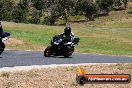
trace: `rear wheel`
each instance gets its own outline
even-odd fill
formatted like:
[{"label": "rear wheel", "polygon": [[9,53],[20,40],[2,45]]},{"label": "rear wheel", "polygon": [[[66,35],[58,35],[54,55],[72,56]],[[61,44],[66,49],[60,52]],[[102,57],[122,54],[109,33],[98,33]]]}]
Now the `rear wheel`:
[{"label": "rear wheel", "polygon": [[44,54],[45,57],[50,57],[52,55],[52,51],[51,46],[49,46],[45,49]]}]

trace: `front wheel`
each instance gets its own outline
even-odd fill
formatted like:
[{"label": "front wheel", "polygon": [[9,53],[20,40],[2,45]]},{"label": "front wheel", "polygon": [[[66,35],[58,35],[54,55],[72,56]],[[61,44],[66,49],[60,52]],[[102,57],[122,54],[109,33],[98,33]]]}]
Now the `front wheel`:
[{"label": "front wheel", "polygon": [[2,41],[0,44],[0,56],[4,50],[5,46],[5,45]]},{"label": "front wheel", "polygon": [[52,53],[52,51],[51,46],[49,46],[45,49],[44,54],[44,56],[47,57],[51,57]]},{"label": "front wheel", "polygon": [[74,47],[73,47],[69,50],[65,51],[63,55],[65,58],[69,58],[72,54],[74,51]]},{"label": "front wheel", "polygon": [[70,55],[67,53],[68,54],[64,54],[65,59],[66,58],[69,58]]}]

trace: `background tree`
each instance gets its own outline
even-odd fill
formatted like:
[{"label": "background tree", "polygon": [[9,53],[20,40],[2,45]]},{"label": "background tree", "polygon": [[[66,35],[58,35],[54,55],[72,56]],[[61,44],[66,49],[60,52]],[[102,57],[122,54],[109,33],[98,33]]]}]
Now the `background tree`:
[{"label": "background tree", "polygon": [[118,9],[126,9],[127,7],[128,0],[115,0],[114,3],[114,7],[116,7]]},{"label": "background tree", "polygon": [[47,12],[48,12],[48,8],[49,9],[51,5],[53,5],[54,0],[31,0],[32,4],[33,2],[33,7],[37,9],[39,12],[40,17],[44,16],[46,11]]},{"label": "background tree", "polygon": [[29,15],[28,19],[30,20],[27,20],[31,23],[36,24],[40,23],[40,16],[39,12],[36,8],[32,7],[31,7],[29,11]]},{"label": "background tree", "polygon": [[60,11],[61,11],[60,7],[57,6],[59,5],[52,5],[48,10],[48,17],[47,15],[44,19],[44,23],[50,25],[54,25],[57,19],[61,16]]},{"label": "background tree", "polygon": [[128,2],[130,0],[123,0],[124,6],[126,8],[127,8]]},{"label": "background tree", "polygon": [[54,2],[57,6],[58,9],[59,7],[60,16],[62,16],[65,22],[65,25],[68,21],[68,17],[69,17],[71,13],[70,12],[75,6],[75,0],[55,0],[55,2]]},{"label": "background tree", "polygon": [[15,4],[14,0],[0,0],[0,20],[10,21],[12,19],[11,16],[11,12],[13,8],[15,5]]},{"label": "background tree", "polygon": [[12,20],[15,22],[22,22],[26,23],[27,22],[28,12],[28,3],[29,5],[28,0],[21,0],[16,7],[15,6],[12,12]]},{"label": "background tree", "polygon": [[103,11],[105,15],[108,15],[109,13],[112,9],[114,4],[114,0],[97,0],[96,2],[98,5],[100,9],[100,11]]},{"label": "background tree", "polygon": [[127,8],[128,0],[18,0],[17,2],[14,0],[0,0],[0,20],[9,21],[19,22],[28,23],[42,24],[42,23],[50,25],[54,25],[60,18],[63,18],[65,24],[68,23],[69,16],[71,19],[73,15],[75,18],[76,16],[82,18],[80,17],[85,16],[86,20],[95,20],[93,19],[97,16],[96,15],[103,13],[103,15],[108,15],[109,13],[113,8],[114,6],[114,9]]},{"label": "background tree", "polygon": [[81,13],[82,11],[85,16],[87,21],[90,20],[90,21],[94,20],[94,18],[97,13],[97,5],[91,0],[80,0],[82,1],[78,0],[76,5],[79,5],[77,6],[78,10],[80,10]]}]

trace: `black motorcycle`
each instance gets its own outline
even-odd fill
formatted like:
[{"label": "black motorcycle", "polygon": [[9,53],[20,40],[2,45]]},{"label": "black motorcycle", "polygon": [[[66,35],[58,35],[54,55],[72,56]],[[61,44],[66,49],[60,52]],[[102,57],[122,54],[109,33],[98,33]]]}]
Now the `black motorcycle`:
[{"label": "black motorcycle", "polygon": [[64,39],[59,35],[57,35],[53,37],[51,41],[51,44],[45,49],[44,54],[45,57],[56,56],[63,56],[67,58],[72,55],[72,54],[74,51],[74,45],[78,44],[79,40],[79,38],[75,38],[71,40],[73,41],[68,41],[68,39],[64,38]]},{"label": "black motorcycle", "polygon": [[8,40],[10,36],[10,33],[5,32],[4,31],[0,37],[0,56],[4,50],[5,46],[6,45],[2,42]]}]

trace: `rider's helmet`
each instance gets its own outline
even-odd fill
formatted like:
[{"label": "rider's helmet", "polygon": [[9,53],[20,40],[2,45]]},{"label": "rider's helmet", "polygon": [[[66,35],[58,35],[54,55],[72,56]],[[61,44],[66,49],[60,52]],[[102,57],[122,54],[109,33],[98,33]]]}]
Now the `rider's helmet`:
[{"label": "rider's helmet", "polygon": [[70,27],[66,27],[64,30],[64,32],[66,35],[70,35],[71,33],[71,28]]}]

